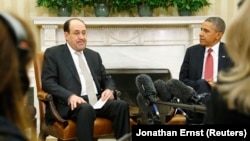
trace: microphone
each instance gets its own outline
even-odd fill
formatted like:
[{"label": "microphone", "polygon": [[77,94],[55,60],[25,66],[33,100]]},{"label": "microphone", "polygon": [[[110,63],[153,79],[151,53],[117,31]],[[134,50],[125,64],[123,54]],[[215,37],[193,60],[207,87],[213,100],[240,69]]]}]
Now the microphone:
[{"label": "microphone", "polygon": [[176,79],[171,79],[166,82],[166,88],[169,93],[175,97],[180,99],[181,102],[186,104],[195,103],[193,102],[197,101],[197,96],[196,92],[192,87],[188,86],[182,82]]},{"label": "microphone", "polygon": [[154,81],[154,84],[156,89],[157,95],[161,101],[169,102],[173,99],[173,95],[170,95],[172,94],[168,91],[167,87],[166,82],[160,79],[156,79],[158,80]]},{"label": "microphone", "polygon": [[[183,109],[201,113],[205,113],[206,111],[206,110],[205,106],[202,106],[198,101],[203,98],[199,98],[205,95],[203,94],[200,95],[202,96],[197,95],[193,90],[189,90],[191,89],[180,81],[178,80],[172,79],[166,82],[160,79],[159,79],[154,82],[154,83],[157,93],[157,94],[161,101],[155,102],[158,104],[174,107],[183,114],[186,115],[182,110]],[[186,94],[180,90],[178,91],[176,91],[179,89],[188,89],[188,96],[181,96]],[[187,102],[188,100],[188,103],[196,103],[194,104],[184,104],[184,102]],[[172,90],[173,84],[176,90],[174,91]],[[179,103],[181,99],[182,103]],[[198,104],[198,105],[196,104],[197,102]],[[178,100],[179,98],[179,102]]]},{"label": "microphone", "polygon": [[160,114],[157,106],[155,103],[158,99],[156,93],[157,93],[152,80],[151,77],[146,74],[141,74],[137,75],[135,82],[138,90],[139,92],[137,96],[137,101],[139,108],[144,114],[145,115],[147,115],[149,123],[152,124],[161,124],[160,118]]},{"label": "microphone", "polygon": [[136,83],[135,81],[138,90],[140,94],[141,92],[142,96],[149,100],[149,101],[154,103],[155,102],[157,101],[156,93],[157,93],[153,82],[151,78],[151,77],[146,74],[141,74],[137,75],[136,79]]},{"label": "microphone", "polygon": [[160,116],[159,111],[155,103],[151,103],[151,105],[148,104],[148,100],[147,100],[143,97],[141,93],[138,93],[136,98],[139,109],[139,112],[141,116],[142,124],[150,125],[157,124],[162,124],[160,120]]},{"label": "microphone", "polygon": [[155,110],[156,115],[160,117],[159,111],[156,104],[154,102],[152,105],[154,112]]}]

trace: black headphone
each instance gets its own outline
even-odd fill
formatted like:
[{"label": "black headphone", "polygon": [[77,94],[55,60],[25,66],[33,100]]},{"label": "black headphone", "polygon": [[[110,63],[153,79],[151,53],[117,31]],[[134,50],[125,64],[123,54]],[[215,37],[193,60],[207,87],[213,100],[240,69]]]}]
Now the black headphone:
[{"label": "black headphone", "polygon": [[21,79],[22,87],[23,91],[26,93],[29,87],[29,79],[27,75],[25,63],[26,57],[29,50],[29,46],[27,33],[22,25],[16,18],[9,14],[4,12],[0,12],[0,18],[6,26],[8,29],[8,30],[13,38],[13,42],[14,41],[18,51],[20,67],[20,71],[19,69]]},{"label": "black headphone", "polygon": [[1,12],[0,15],[0,19],[5,23],[8,28],[8,29],[11,33],[14,39],[14,40],[16,43],[17,48],[21,50],[26,50],[30,47],[29,46],[28,42],[27,37],[28,39],[27,34],[22,25],[18,20],[9,14],[7,13]]}]

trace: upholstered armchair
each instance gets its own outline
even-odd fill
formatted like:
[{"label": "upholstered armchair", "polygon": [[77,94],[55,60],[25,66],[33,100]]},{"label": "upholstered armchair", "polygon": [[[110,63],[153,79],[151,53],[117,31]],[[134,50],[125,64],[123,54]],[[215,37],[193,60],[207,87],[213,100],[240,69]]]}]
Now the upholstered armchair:
[{"label": "upholstered armchair", "polygon": [[[45,141],[47,136],[52,136],[58,139],[58,141],[63,141],[76,140],[76,125],[74,121],[70,120],[66,120],[61,117],[58,113],[56,108],[53,102],[53,98],[51,94],[46,93],[42,88],[41,79],[41,75],[43,60],[43,52],[41,52],[36,55],[34,62],[35,80],[36,78],[37,95],[39,104],[40,122],[40,130],[39,137],[41,141]],[[98,141],[98,138],[103,137],[113,137],[114,133],[114,131],[112,127],[112,123],[109,119],[101,118],[97,117],[94,123],[94,140]],[[45,122],[45,106],[49,106],[56,121],[53,125],[47,125]],[[131,118],[131,125],[136,124]]]}]

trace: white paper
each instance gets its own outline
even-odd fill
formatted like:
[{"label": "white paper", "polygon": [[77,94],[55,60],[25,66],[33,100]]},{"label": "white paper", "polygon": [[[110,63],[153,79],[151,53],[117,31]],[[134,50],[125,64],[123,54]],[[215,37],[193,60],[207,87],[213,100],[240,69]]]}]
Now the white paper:
[{"label": "white paper", "polygon": [[106,103],[110,96],[109,96],[104,100],[101,99],[101,98],[97,101],[93,107],[95,109],[101,109],[105,103]]}]

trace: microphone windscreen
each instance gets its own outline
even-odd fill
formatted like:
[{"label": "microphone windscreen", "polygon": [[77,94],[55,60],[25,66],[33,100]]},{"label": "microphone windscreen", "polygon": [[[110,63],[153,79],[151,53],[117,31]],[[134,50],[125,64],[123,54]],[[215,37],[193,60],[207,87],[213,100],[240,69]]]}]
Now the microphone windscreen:
[{"label": "microphone windscreen", "polygon": [[154,85],[156,89],[157,94],[160,100],[165,102],[169,102],[171,101],[173,96],[172,96],[170,92],[168,92],[167,86],[165,81],[164,81],[160,79],[156,79],[158,80],[154,81]]},{"label": "microphone windscreen", "polygon": [[143,97],[141,93],[138,93],[136,99],[139,109],[140,119],[141,117],[141,123],[144,124],[149,125],[147,124],[152,124],[152,117],[149,117],[150,113],[150,106],[147,100]]},{"label": "microphone windscreen", "polygon": [[136,76],[136,80],[135,81],[137,88],[140,94],[141,92],[142,96],[149,100],[151,102],[155,102],[157,101],[156,94],[156,90],[154,86],[154,84],[150,76],[146,74],[140,74]]},{"label": "microphone windscreen", "polygon": [[167,91],[170,92],[171,95],[175,96],[175,97],[180,99],[182,103],[188,104],[192,103],[192,97],[196,95],[196,93],[194,89],[188,86],[182,82],[176,79],[171,79],[166,82]]}]

